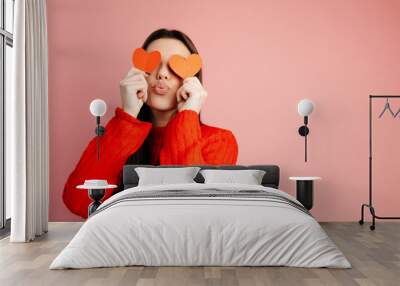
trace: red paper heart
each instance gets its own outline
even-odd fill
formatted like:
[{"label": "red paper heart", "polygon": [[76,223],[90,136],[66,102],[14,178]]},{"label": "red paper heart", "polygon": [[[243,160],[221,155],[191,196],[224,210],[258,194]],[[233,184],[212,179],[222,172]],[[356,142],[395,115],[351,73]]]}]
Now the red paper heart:
[{"label": "red paper heart", "polygon": [[161,59],[161,55],[159,51],[153,51],[149,53],[142,48],[137,48],[133,53],[132,58],[132,62],[133,66],[145,72],[150,73],[160,64]]}]

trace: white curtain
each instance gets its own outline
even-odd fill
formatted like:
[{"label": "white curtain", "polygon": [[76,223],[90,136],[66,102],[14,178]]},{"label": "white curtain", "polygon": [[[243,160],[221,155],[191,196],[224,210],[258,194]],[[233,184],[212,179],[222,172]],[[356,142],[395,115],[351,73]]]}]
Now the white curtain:
[{"label": "white curtain", "polygon": [[48,154],[49,150],[48,129],[48,67],[46,5],[46,0],[15,0],[14,35],[14,56],[13,91],[10,98],[6,98],[6,187],[11,188],[11,231],[10,242],[26,242],[30,241],[46,232],[48,228],[48,191],[49,187]]}]

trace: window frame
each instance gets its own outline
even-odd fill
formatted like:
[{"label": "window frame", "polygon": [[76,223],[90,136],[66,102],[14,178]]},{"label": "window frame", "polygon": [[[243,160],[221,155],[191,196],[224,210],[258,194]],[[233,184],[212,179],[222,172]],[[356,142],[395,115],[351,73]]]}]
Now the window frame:
[{"label": "window frame", "polygon": [[[1,62],[0,71],[0,116],[1,120],[0,125],[0,237],[9,232],[10,228],[10,219],[6,219],[6,201],[5,178],[5,108],[5,100],[6,84],[5,80],[6,66],[6,46],[13,48],[13,34],[6,30],[6,17],[11,15],[6,15],[6,6],[5,0],[0,0],[1,9],[0,11],[1,15],[0,28],[0,64]],[[15,0],[11,0],[13,3],[13,8],[12,10],[14,14]],[[14,18],[14,15],[10,16]]]}]

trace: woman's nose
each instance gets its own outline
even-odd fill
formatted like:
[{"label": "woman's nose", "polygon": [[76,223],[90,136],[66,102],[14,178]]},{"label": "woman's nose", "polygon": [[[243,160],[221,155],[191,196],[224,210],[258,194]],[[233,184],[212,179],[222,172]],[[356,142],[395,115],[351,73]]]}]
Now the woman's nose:
[{"label": "woman's nose", "polygon": [[169,74],[168,69],[163,66],[162,65],[158,71],[157,75],[157,79],[168,80],[169,78]]},{"label": "woman's nose", "polygon": [[159,73],[158,72],[157,79],[162,80],[160,79],[164,80],[167,80],[168,79],[168,75],[167,74],[163,74]]}]

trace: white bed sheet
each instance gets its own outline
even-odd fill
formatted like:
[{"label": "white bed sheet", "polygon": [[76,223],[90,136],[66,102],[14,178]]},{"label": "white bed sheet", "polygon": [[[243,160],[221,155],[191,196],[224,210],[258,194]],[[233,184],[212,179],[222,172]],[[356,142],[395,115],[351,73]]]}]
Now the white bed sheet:
[{"label": "white bed sheet", "polygon": [[232,184],[204,184],[193,183],[187,184],[148,186],[140,186],[128,189],[111,197],[99,207],[101,211],[88,219],[71,241],[50,265],[50,269],[106,267],[136,265],[155,266],[277,266],[351,268],[349,262],[313,217],[289,205],[255,198],[196,198],[156,198],[115,202],[136,192],[174,190],[203,190],[211,188],[223,191],[242,190],[259,190],[284,196],[296,202],[295,198],[281,191],[263,186]]}]

